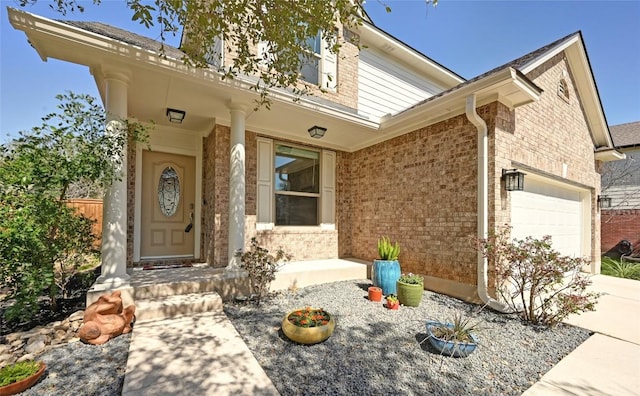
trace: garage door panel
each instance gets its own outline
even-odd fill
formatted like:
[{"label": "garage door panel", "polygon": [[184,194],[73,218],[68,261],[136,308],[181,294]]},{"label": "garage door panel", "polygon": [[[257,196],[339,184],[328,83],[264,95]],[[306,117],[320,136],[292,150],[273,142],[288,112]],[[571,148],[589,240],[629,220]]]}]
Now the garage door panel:
[{"label": "garage door panel", "polygon": [[553,248],[565,255],[581,257],[582,247],[582,204],[580,192],[555,185],[529,179],[525,183],[525,191],[511,192],[511,221],[513,238],[524,239],[529,236],[539,239],[546,235],[551,235]]}]

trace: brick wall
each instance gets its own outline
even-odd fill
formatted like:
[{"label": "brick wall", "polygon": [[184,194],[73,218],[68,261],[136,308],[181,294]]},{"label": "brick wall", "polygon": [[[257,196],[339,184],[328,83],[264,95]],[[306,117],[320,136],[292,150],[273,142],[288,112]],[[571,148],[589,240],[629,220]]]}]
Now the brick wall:
[{"label": "brick wall", "polygon": [[601,250],[603,254],[618,256],[617,247],[620,241],[627,240],[631,242],[636,251],[640,245],[640,209],[634,209],[630,210],[601,210]]},{"label": "brick wall", "polygon": [[[490,227],[507,223],[510,219],[510,210],[509,195],[499,183],[502,169],[513,168],[512,161],[524,164],[532,168],[563,179],[563,168],[566,164],[566,180],[578,183],[591,188],[591,231],[591,260],[599,260],[600,250],[598,241],[600,237],[600,227],[595,199],[599,193],[600,183],[593,151],[593,143],[573,80],[564,53],[560,53],[527,75],[536,84],[543,89],[540,100],[513,110],[497,102],[491,111],[496,113],[495,129],[489,131],[490,149],[490,157],[495,155],[495,165],[490,167],[490,204],[493,208],[494,215],[490,220]],[[558,82],[564,78],[568,85],[569,95],[568,101],[557,95]]]},{"label": "brick wall", "polygon": [[463,114],[456,117],[344,156],[349,163],[340,169],[341,183],[352,186],[345,190],[347,197],[338,202],[339,225],[346,221],[351,224],[350,238],[341,236],[340,252],[351,251],[352,255],[361,259],[372,260],[377,257],[377,241],[383,234],[400,243],[401,247],[400,259],[402,271],[419,273],[467,284],[476,284],[476,253],[469,242],[469,237],[476,233],[476,189],[477,185],[476,146],[476,131]]},{"label": "brick wall", "polygon": [[[245,135],[245,178],[246,188],[245,211],[245,247],[250,246],[251,237],[257,236],[261,246],[273,251],[280,248],[293,255],[293,260],[338,258],[338,230],[322,230],[318,227],[279,227],[273,230],[256,232],[257,154],[257,135],[249,130]],[[204,211],[204,236],[203,241],[207,262],[216,267],[225,267],[228,263],[228,197],[230,149],[230,127],[217,125],[208,137],[203,141],[204,161],[203,171],[205,200]]]}]

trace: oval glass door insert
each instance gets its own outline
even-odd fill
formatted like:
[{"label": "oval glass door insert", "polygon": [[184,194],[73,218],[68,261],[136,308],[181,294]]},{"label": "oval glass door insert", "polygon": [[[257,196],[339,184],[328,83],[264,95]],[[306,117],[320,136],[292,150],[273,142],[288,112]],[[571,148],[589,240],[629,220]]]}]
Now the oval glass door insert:
[{"label": "oval glass door insert", "polygon": [[171,167],[166,167],[161,174],[158,184],[158,198],[161,212],[166,216],[169,217],[173,216],[176,212],[179,204],[180,196],[180,183],[177,172]]}]

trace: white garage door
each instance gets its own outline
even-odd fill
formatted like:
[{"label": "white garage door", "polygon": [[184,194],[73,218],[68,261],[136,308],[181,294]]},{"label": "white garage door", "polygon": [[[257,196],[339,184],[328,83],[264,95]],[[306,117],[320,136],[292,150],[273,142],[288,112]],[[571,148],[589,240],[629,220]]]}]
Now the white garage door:
[{"label": "white garage door", "polygon": [[583,212],[580,192],[529,178],[525,178],[525,191],[510,191],[511,207],[512,238],[523,239],[528,236],[539,238],[549,234],[552,238],[552,247],[564,255],[579,257],[583,256]]}]

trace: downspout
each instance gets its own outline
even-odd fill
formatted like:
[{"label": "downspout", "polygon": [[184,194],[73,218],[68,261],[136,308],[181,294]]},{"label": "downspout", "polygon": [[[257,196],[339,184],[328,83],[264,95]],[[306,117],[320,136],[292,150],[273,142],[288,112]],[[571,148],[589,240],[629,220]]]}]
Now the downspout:
[{"label": "downspout", "polygon": [[[486,122],[476,113],[476,94],[467,95],[465,113],[469,121],[477,128],[478,134],[478,145],[477,206],[477,238],[484,239],[488,237],[488,191],[489,187],[488,178],[488,132]],[[488,306],[497,311],[505,313],[511,311],[508,306],[489,296],[488,291],[488,259],[478,250],[477,257],[477,292],[480,299]]]}]

